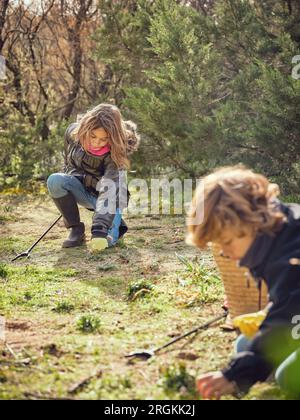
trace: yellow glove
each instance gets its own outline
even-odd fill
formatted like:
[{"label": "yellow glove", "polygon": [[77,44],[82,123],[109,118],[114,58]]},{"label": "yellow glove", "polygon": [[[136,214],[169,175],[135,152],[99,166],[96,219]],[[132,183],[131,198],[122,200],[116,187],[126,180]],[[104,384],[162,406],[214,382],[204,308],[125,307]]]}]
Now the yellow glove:
[{"label": "yellow glove", "polygon": [[251,339],[256,335],[261,325],[264,321],[267,315],[267,311],[261,311],[256,313],[243,315],[237,317],[233,320],[233,324],[236,329],[237,327],[246,338]]},{"label": "yellow glove", "polygon": [[108,248],[108,242],[106,238],[93,238],[91,241],[91,250],[93,253],[97,253],[102,251],[107,248]]}]

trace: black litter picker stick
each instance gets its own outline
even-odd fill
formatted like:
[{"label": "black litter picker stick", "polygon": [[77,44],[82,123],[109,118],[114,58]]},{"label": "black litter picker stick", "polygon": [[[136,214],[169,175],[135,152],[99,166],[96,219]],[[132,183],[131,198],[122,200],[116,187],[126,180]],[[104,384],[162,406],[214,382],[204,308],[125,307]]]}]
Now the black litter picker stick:
[{"label": "black litter picker stick", "polygon": [[224,308],[224,313],[209,321],[202,325],[197,327],[165,344],[162,346],[155,349],[144,350],[140,350],[125,356],[127,358],[133,359],[136,358],[143,360],[147,360],[154,356],[162,350],[193,334],[197,334],[202,330],[208,329],[207,328],[219,321],[226,318],[228,315],[228,310]]},{"label": "black litter picker stick", "polygon": [[30,248],[23,252],[19,254],[10,261],[13,262],[19,259],[27,257],[27,258],[29,257],[31,252],[38,244],[47,234],[59,221],[62,217],[62,215],[60,215],[51,225],[43,234]]}]

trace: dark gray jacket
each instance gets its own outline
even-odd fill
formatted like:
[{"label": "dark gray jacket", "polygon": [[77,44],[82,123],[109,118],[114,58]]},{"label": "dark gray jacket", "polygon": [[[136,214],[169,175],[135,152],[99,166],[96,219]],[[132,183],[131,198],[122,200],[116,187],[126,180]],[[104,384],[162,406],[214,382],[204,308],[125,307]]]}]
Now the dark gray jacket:
[{"label": "dark gray jacket", "polygon": [[[80,180],[88,191],[97,197],[97,204],[92,225],[92,237],[106,237],[114,219],[115,211],[112,209],[108,211],[108,197],[114,196],[116,207],[122,210],[127,207],[129,194],[124,176],[112,159],[110,152],[98,157],[86,152],[79,143],[72,138],[71,134],[78,123],[73,123],[67,129],[65,133],[64,152],[65,166],[64,173],[75,176]],[[129,155],[138,148],[139,138],[131,125],[126,125],[126,127],[132,134],[128,140],[128,145],[127,150]],[[119,234],[123,234],[128,229],[123,221]],[[114,188],[111,187],[113,183]]]},{"label": "dark gray jacket", "polygon": [[300,205],[286,205],[279,203],[281,210],[287,215],[287,221],[280,232],[273,237],[265,234],[257,237],[247,254],[241,262],[242,266],[248,267],[259,285],[263,280],[267,284],[272,305],[267,317],[256,336],[250,344],[248,351],[237,355],[223,372],[228,381],[235,381],[241,391],[247,392],[251,386],[258,382],[264,382],[272,372],[276,368],[290,355],[296,350],[300,348],[300,341],[293,333],[295,326],[293,322],[294,317],[300,314]]}]

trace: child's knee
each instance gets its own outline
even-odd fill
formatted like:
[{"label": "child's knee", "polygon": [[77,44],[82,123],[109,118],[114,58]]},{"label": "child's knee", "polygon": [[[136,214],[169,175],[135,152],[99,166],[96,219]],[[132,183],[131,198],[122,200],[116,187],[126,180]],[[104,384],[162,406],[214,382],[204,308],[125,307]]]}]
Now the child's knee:
[{"label": "child's knee", "polygon": [[280,388],[283,389],[284,387],[284,367],[282,364],[277,370],[275,375],[275,379]]},{"label": "child's knee", "polygon": [[64,191],[65,175],[60,173],[55,173],[51,175],[50,175],[47,181],[47,187],[49,192],[52,197],[57,198],[58,198],[64,195]]},{"label": "child's knee", "polygon": [[250,341],[243,335],[240,335],[236,341],[235,346],[235,353],[237,354],[242,353],[246,351],[248,351]]},{"label": "child's knee", "polygon": [[281,390],[288,394],[290,394],[294,392],[293,387],[294,389],[292,382],[291,373],[287,367],[285,363],[283,363],[277,370],[275,375],[275,379],[277,383]]},{"label": "child's knee", "polygon": [[277,370],[275,376],[276,381],[282,391],[286,392],[288,394],[299,397],[300,395],[300,377],[299,373],[300,361],[300,352],[296,352],[287,359],[281,365]]}]

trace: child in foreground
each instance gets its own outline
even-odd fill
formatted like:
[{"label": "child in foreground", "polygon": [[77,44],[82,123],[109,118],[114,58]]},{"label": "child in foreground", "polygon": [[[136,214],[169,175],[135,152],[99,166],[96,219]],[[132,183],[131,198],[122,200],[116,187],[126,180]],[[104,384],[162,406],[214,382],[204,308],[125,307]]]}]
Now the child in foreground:
[{"label": "child in foreground", "polygon": [[268,308],[268,313],[259,330],[252,340],[240,335],[236,345],[236,355],[222,371],[209,373],[197,379],[197,388],[203,398],[218,399],[224,395],[245,393],[256,383],[266,381],[273,372],[281,389],[294,397],[300,397],[300,212],[300,205],[292,204],[284,204],[278,200],[279,188],[268,181],[265,177],[243,167],[239,166],[220,169],[203,179],[195,195],[188,219],[188,242],[203,250],[209,242],[218,243],[227,257],[237,261],[241,266],[248,267],[260,288],[263,281],[267,284],[271,304]]}]

